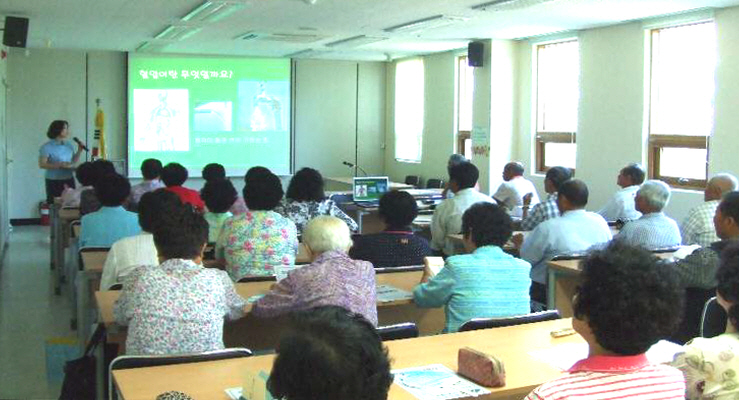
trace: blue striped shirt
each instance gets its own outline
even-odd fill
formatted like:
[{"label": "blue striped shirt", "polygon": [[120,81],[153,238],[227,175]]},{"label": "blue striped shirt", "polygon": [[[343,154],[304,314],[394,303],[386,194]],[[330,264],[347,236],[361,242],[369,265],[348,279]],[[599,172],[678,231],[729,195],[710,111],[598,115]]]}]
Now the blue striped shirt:
[{"label": "blue striped shirt", "polygon": [[496,246],[485,246],[475,250],[472,254],[457,255],[447,258],[446,263],[439,273],[426,283],[416,286],[413,292],[415,303],[420,307],[445,307],[446,322],[444,332],[456,332],[463,323],[474,318],[508,317],[530,313],[529,289],[531,284],[529,276],[531,266],[528,262],[513,257]]},{"label": "blue striped shirt", "polygon": [[640,246],[650,250],[667,247],[679,246],[682,240],[679,228],[676,222],[661,212],[656,212],[643,215],[639,219],[627,222],[614,239],[622,241],[631,245]]}]

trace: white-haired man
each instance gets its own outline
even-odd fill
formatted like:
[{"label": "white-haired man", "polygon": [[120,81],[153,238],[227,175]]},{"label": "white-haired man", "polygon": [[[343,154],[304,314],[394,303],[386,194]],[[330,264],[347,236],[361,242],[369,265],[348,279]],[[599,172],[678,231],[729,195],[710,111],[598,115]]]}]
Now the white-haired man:
[{"label": "white-haired man", "polygon": [[665,215],[662,211],[669,201],[671,194],[669,186],[662,181],[654,180],[647,180],[638,190],[634,201],[636,210],[643,214],[639,219],[628,222],[614,238],[632,245],[641,246],[650,250],[661,248],[677,246],[681,244],[681,238],[680,231],[676,222]]},{"label": "white-haired man", "polygon": [[704,202],[690,210],[687,216],[681,224],[682,244],[689,245],[697,244],[703,247],[707,247],[713,243],[719,240],[713,221],[716,210],[721,200],[726,193],[739,189],[739,184],[736,177],[727,173],[722,173],[716,175],[708,181],[707,185],[704,191]]}]

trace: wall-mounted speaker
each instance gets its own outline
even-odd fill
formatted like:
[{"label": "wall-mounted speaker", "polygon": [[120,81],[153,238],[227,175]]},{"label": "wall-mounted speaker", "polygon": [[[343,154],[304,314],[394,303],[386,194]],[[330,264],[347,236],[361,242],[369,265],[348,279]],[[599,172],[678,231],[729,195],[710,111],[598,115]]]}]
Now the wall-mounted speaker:
[{"label": "wall-mounted speaker", "polygon": [[29,20],[28,18],[7,16],[5,18],[3,36],[3,44],[7,46],[25,48],[27,39]]},{"label": "wall-mounted speaker", "polygon": [[472,67],[483,67],[484,51],[484,42],[475,41],[477,42],[470,42],[468,45],[468,65]]}]

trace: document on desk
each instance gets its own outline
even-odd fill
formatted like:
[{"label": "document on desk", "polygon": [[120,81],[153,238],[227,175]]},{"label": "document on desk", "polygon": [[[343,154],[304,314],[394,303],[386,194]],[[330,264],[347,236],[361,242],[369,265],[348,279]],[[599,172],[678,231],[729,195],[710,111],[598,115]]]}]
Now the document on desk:
[{"label": "document on desk", "polygon": [[491,393],[488,390],[461,377],[444,365],[438,364],[409,368],[391,371],[394,375],[394,383],[398,385],[420,400],[444,400],[468,397],[476,397]]},{"label": "document on desk", "polygon": [[276,279],[278,282],[286,278],[289,273],[290,272],[303,266],[305,265],[275,265],[274,268],[273,266]]},{"label": "document on desk", "polygon": [[[528,353],[531,357],[564,371],[569,370],[574,364],[588,356],[588,345],[585,343],[570,343],[563,344],[547,349],[532,351]],[[676,354],[682,351],[682,346],[665,340],[661,340],[652,346],[646,353],[647,357],[652,364],[662,364],[671,362]]]},{"label": "document on desk", "polygon": [[409,300],[413,298],[412,293],[395,287],[390,285],[376,285],[377,302],[382,303],[405,300]]}]

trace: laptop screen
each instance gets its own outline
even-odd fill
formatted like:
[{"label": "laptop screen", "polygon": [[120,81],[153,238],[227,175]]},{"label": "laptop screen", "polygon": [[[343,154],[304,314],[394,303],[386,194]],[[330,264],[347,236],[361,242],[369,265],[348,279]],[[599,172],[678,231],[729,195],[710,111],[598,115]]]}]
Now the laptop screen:
[{"label": "laptop screen", "polygon": [[378,201],[382,195],[388,191],[389,184],[388,181],[388,177],[355,177],[353,181],[353,195],[354,201],[363,202],[370,201]]}]

